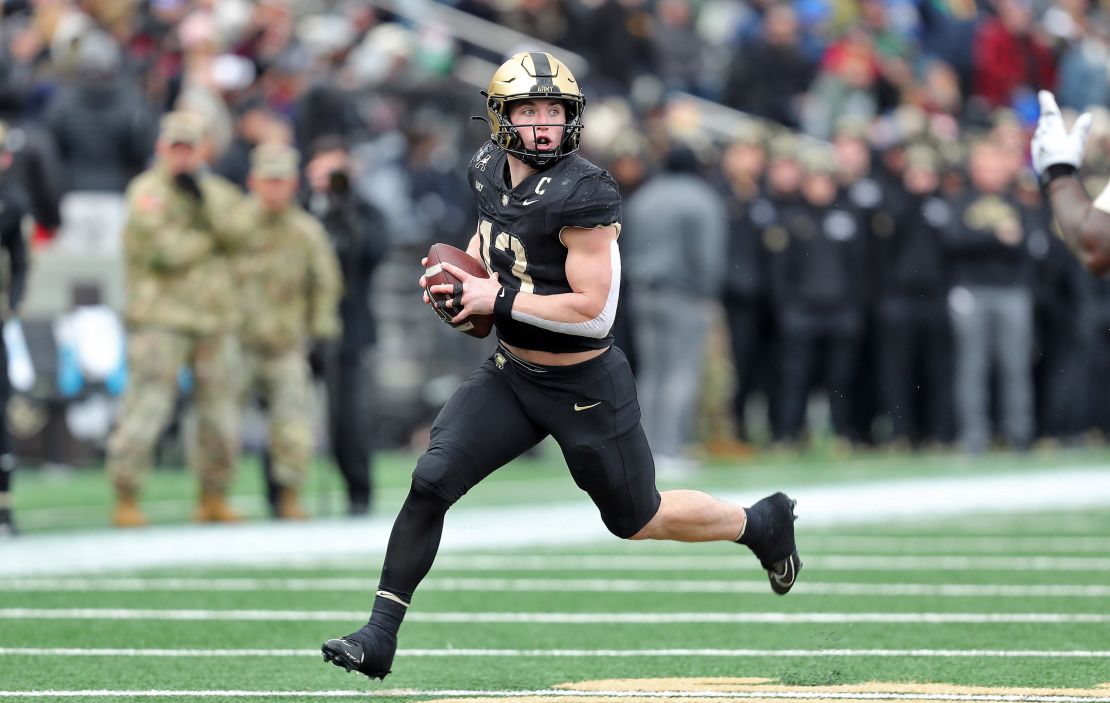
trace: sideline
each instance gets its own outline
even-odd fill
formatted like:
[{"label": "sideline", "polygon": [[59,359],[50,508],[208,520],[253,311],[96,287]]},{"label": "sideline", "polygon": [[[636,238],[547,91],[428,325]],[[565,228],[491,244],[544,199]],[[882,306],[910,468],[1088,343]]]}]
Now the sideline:
[{"label": "sideline", "polygon": [[[300,524],[261,522],[235,525],[154,527],[128,531],[108,530],[62,535],[32,535],[0,543],[0,577],[92,573],[208,565],[280,564],[306,558],[346,557],[365,558],[383,553],[394,516],[379,515],[368,519],[322,519]],[[913,479],[791,488],[791,495],[798,500],[798,513],[807,528],[884,522],[902,519],[951,518],[966,515],[1106,507],[1110,506],[1110,468],[1093,466],[936,479]],[[479,508],[456,507],[449,513],[441,553],[546,545],[571,545],[613,540],[602,525],[595,508],[584,496],[581,501]],[[746,505],[774,489],[756,489],[742,493],[719,493],[718,498]]]}]

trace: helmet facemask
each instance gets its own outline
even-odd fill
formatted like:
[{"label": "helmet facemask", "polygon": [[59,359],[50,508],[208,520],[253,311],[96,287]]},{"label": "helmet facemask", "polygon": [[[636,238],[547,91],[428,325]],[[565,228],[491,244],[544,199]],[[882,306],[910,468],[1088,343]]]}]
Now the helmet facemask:
[{"label": "helmet facemask", "polygon": [[[579,148],[582,128],[582,116],[585,100],[573,76],[565,65],[552,55],[540,52],[523,52],[513,56],[495,72],[487,91],[482,91],[487,100],[487,112],[492,141],[508,153],[513,155],[529,166],[538,170],[546,168]],[[509,117],[510,103],[528,99],[561,100],[565,110],[565,124],[512,125]],[[564,135],[557,146],[551,150],[525,149],[519,130],[532,128],[536,137],[535,127],[561,127]]]},{"label": "helmet facemask", "polygon": [[[512,102],[528,99],[533,96],[524,96],[511,100],[488,97],[488,110],[497,117],[497,124],[491,127],[491,139],[505,151],[515,156],[527,165],[539,171],[552,165],[562,157],[574,152],[579,148],[583,125],[581,105],[580,101],[560,100],[564,107],[566,118],[565,123],[539,123],[523,125],[513,125],[509,116]],[[522,130],[532,130],[532,144],[539,146],[541,139],[548,138],[537,133],[537,127],[558,128],[562,130],[562,137],[554,149],[526,149],[521,134]]]}]

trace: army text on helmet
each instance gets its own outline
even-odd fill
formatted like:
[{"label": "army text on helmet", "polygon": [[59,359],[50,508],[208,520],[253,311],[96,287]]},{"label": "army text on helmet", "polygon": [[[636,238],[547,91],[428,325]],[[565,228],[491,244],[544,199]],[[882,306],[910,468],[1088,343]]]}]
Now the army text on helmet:
[{"label": "army text on helmet", "polygon": [[[549,53],[541,52],[521,52],[513,56],[495,72],[484,95],[487,99],[487,111],[492,141],[507,152],[515,156],[532,168],[543,169],[579,148],[585,99],[576,80],[567,66]],[[509,120],[510,102],[529,98],[561,100],[566,108],[566,124],[551,125],[564,128],[562,140],[553,151],[525,149],[517,129]]]}]

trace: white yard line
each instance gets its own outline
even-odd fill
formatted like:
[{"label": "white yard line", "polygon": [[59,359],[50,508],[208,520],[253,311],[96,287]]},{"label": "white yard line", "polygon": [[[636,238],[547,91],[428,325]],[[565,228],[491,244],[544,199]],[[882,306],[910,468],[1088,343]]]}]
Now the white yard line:
[{"label": "white yard line", "polygon": [[[602,555],[449,555],[436,561],[436,569],[456,571],[616,571],[736,571],[736,561],[724,558],[727,554],[710,556],[686,555],[630,555],[624,554]],[[1014,556],[875,556],[830,554],[802,557],[809,570],[842,571],[1010,571],[1048,571],[1103,572],[1110,571],[1110,558],[1087,557]]]},{"label": "white yard line", "polygon": [[[233,526],[199,527],[161,527],[127,531],[109,530],[69,535],[32,535],[0,545],[0,576],[64,574],[207,565],[279,564],[290,559],[340,557],[364,558],[384,551],[394,516],[379,515],[367,520],[322,519],[300,524],[259,522]],[[799,500],[798,512],[806,527],[822,527],[929,518],[956,525],[963,516],[1032,510],[1102,508],[1110,506],[1110,467],[1090,466],[998,474],[888,481],[792,488],[790,494]],[[468,550],[592,543],[614,539],[602,526],[594,506],[584,496],[576,502],[519,505],[491,508],[466,508],[465,502],[450,512],[441,548],[444,554]],[[747,505],[774,489],[770,487],[739,493],[720,493],[722,499]]]},{"label": "white yard line", "polygon": [[746,691],[627,691],[546,689],[536,690],[455,690],[381,689],[369,691],[335,690],[301,691],[203,690],[94,690],[0,691],[0,698],[262,698],[270,699],[279,698],[385,698],[408,697],[447,698],[501,698],[526,700],[530,698],[612,698],[620,700],[651,698],[667,699],[682,698],[697,699],[754,700],[776,699],[787,700],[889,701],[930,701],[960,703],[1110,703],[1110,696],[1041,695],[1021,694],[985,694],[889,692]]},{"label": "white yard line", "polygon": [[[369,592],[376,588],[376,581],[368,578],[74,578],[22,578],[0,579],[0,592],[254,592],[265,591],[298,592]],[[421,591],[481,592],[680,593],[765,594],[768,589],[766,581],[626,579],[432,578],[421,583]],[[889,596],[893,597],[920,596],[946,598],[1030,598],[1110,598],[1110,585],[1033,584],[1029,585],[997,584],[856,583],[801,581],[796,587],[798,593],[853,597]]]},{"label": "white yard line", "polygon": [[1091,554],[1110,555],[1110,535],[1078,535],[1070,537],[1031,537],[1021,534],[1009,536],[990,536],[950,535],[939,537],[902,536],[890,535],[884,536],[834,535],[806,535],[806,544],[823,552],[853,553],[932,554],[1019,554],[1024,553],[1047,554]]},{"label": "white yard line", "polygon": [[[449,648],[445,649],[402,649],[397,651],[397,657],[465,658],[478,657],[519,658],[523,657],[566,658],[707,657],[733,658],[768,657],[818,657],[851,658],[871,657],[968,658],[1109,659],[1110,650],[1008,650],[986,649],[727,649],[721,648],[699,649],[677,648],[661,649],[480,649]],[[11,647],[0,649],[0,656],[107,657],[228,658],[233,657],[321,657],[320,649],[220,649],[46,648]]]},{"label": "white yard line", "polygon": [[[805,612],[793,613],[771,612],[712,612],[662,613],[640,612],[611,613],[495,612],[417,612],[406,615],[406,621],[431,623],[572,624],[758,623],[765,624],[822,624],[835,623],[858,624],[1095,624],[1110,623],[1110,614],[1084,613],[903,613]],[[132,620],[155,621],[244,621],[343,622],[365,618],[365,611],[331,611],[83,608],[72,609],[0,608],[0,620]]]}]

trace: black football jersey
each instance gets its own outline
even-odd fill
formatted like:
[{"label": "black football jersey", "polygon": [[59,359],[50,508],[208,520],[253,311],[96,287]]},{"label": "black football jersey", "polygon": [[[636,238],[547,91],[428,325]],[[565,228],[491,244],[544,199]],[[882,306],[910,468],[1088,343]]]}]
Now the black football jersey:
[{"label": "black football jersey", "polygon": [[[566,156],[547,169],[531,174],[514,188],[510,188],[506,152],[488,141],[472,158],[468,171],[468,179],[475,196],[479,217],[478,233],[482,260],[490,274],[497,273],[502,284],[529,293],[548,295],[572,292],[565,270],[567,251],[560,238],[563,227],[595,228],[616,224],[619,232],[621,209],[619,190],[613,178],[605,171],[575,154]],[[507,343],[526,349],[563,353],[608,347],[613,341],[611,330],[603,339],[556,332],[513,320],[507,323],[497,322],[497,336]]]}]

